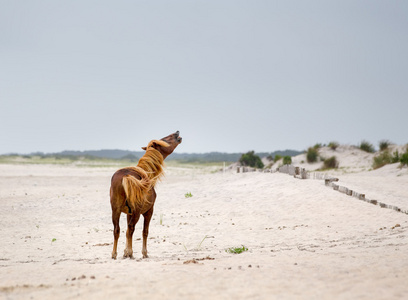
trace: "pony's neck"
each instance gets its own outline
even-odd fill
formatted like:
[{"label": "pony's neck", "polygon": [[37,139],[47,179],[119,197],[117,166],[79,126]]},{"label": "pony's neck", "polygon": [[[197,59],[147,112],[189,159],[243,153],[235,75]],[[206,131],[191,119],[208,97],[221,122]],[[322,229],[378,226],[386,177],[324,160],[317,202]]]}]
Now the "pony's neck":
[{"label": "pony's neck", "polygon": [[152,182],[152,186],[156,185],[155,184],[160,178],[164,173],[163,168],[164,160],[162,154],[157,150],[153,148],[148,148],[142,158],[139,159],[138,166],[145,170],[149,178]]}]

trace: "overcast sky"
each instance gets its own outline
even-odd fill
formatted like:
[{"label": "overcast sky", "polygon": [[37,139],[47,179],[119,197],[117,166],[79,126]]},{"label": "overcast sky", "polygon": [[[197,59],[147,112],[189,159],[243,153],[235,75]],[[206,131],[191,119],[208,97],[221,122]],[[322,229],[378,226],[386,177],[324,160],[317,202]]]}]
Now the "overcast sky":
[{"label": "overcast sky", "polygon": [[0,0],[0,153],[58,152],[64,150],[86,150],[109,149],[138,150],[152,139],[161,138],[179,129],[184,140],[177,152],[242,152],[246,151],[267,152],[283,149],[302,150],[317,143],[337,142],[347,144],[359,144],[364,138],[376,146],[382,138],[398,144],[408,143],[408,1],[336,1],[210,0],[122,1],[88,0],[71,1],[11,1]]}]

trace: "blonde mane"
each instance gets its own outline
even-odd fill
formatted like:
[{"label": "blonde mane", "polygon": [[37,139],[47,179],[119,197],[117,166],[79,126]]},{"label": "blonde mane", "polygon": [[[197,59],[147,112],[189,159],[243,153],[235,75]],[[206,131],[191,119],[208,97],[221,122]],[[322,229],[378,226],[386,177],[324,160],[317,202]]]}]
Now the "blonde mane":
[{"label": "blonde mane", "polygon": [[[141,210],[143,210],[143,205],[150,204],[147,199],[148,193],[156,184],[164,174],[163,165],[164,167],[164,159],[161,153],[152,146],[156,144],[163,147],[168,147],[169,144],[160,140],[153,140],[147,145],[146,152],[142,158],[140,158],[137,166],[127,168],[136,172],[140,176],[140,180],[131,175],[124,176],[122,180],[122,185],[125,191],[127,202],[133,212],[137,207]],[[124,210],[125,213],[129,213],[129,211]]]},{"label": "blonde mane", "polygon": [[170,145],[164,141],[158,140],[152,140],[147,147],[146,152],[142,158],[140,158],[137,166],[143,169],[147,174],[151,182],[151,187],[154,187],[156,183],[164,174],[163,165],[164,167],[164,159],[161,153],[153,147],[153,143],[163,147],[167,147]]}]

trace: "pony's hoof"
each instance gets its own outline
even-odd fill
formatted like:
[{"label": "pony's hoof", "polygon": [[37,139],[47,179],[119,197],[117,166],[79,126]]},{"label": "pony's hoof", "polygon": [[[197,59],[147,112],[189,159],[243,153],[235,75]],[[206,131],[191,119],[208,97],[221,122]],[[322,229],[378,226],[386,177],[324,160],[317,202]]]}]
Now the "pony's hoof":
[{"label": "pony's hoof", "polygon": [[123,257],[126,258],[127,258],[127,257],[132,259],[133,257],[133,251],[130,250],[130,251],[126,249],[125,248],[124,255]]},{"label": "pony's hoof", "polygon": [[112,253],[112,259],[115,259],[115,261],[117,257],[117,253]]}]

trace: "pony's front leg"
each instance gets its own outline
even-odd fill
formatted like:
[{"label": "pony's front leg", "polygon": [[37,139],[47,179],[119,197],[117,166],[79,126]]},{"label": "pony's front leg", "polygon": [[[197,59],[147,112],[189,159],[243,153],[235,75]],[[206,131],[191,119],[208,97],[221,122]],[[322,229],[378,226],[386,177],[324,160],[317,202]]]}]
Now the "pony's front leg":
[{"label": "pony's front leg", "polygon": [[143,215],[144,217],[143,236],[143,246],[142,250],[143,258],[148,258],[147,249],[147,239],[149,231],[149,227],[150,221],[152,217],[153,213],[153,206],[150,210]]},{"label": "pony's front leg", "polygon": [[132,241],[133,234],[135,229],[135,226],[139,219],[140,215],[140,213],[136,213],[135,211],[135,213],[131,215],[127,215],[127,220],[128,228],[126,234],[126,247],[124,251],[124,258],[129,257],[129,258],[133,258]]}]

